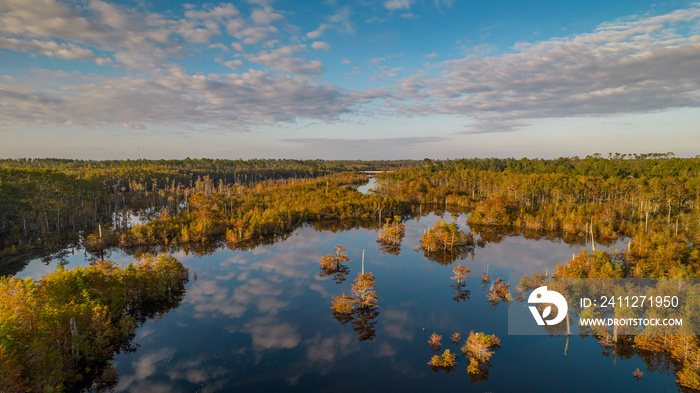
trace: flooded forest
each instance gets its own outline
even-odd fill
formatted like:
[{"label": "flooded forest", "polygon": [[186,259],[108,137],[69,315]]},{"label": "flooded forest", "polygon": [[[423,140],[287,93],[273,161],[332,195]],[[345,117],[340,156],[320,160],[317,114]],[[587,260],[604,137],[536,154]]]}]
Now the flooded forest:
[{"label": "flooded forest", "polygon": [[353,391],[360,390],[561,391],[608,391],[612,390],[689,391],[700,390],[700,341],[697,335],[616,335],[602,328],[569,340],[565,331],[550,331],[544,336],[508,336],[507,308],[524,307],[515,292],[553,278],[700,278],[700,158],[677,158],[672,154],[614,154],[554,159],[476,159],[401,161],[237,160],[190,159],[180,160],[87,161],[54,159],[3,159],[0,167],[0,392],[165,391]]}]

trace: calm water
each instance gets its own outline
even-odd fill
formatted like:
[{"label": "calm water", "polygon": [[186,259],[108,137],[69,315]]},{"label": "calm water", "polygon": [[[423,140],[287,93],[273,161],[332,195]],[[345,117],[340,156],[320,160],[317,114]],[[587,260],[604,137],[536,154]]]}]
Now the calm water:
[{"label": "calm water", "polygon": [[[433,262],[414,250],[421,235],[439,216],[434,215],[408,222],[400,256],[383,254],[378,247],[375,230],[354,230],[343,232],[317,231],[307,226],[283,242],[246,251],[220,250],[204,257],[175,254],[190,270],[190,280],[183,304],[160,321],[149,321],[138,331],[135,341],[140,347],[135,353],[118,355],[114,360],[121,377],[117,391],[149,392],[286,391],[402,391],[421,392],[437,390],[486,392],[529,391],[676,391],[674,375],[648,371],[641,358],[623,359],[603,355],[603,349],[594,338],[571,337],[568,355],[564,356],[565,337],[531,336],[507,336],[507,304],[492,308],[479,277],[487,266],[492,277],[511,277],[551,270],[580,249],[561,242],[510,237],[476,250],[474,257],[460,262],[473,270],[465,286],[471,293],[468,301],[454,302],[452,267]],[[434,372],[426,363],[434,353],[426,342],[433,331],[443,336],[443,349],[459,352],[448,336],[458,331],[465,340],[471,330],[500,336],[501,346],[492,357],[487,381],[472,382],[466,371],[467,361],[461,356],[451,373]],[[380,305],[374,328],[375,339],[360,341],[350,322],[343,326],[331,313],[331,297],[350,292],[350,286],[359,271],[364,248],[366,270],[374,273]],[[320,276],[318,260],[338,243],[348,249],[350,271],[345,282],[336,284],[332,278]],[[56,266],[33,261],[18,276],[38,278]],[[66,257],[68,267],[86,264],[82,254]],[[133,259],[115,251],[109,257],[123,265]],[[645,372],[640,382],[631,373],[637,368]],[[456,218],[461,227],[467,227],[465,214]]]}]

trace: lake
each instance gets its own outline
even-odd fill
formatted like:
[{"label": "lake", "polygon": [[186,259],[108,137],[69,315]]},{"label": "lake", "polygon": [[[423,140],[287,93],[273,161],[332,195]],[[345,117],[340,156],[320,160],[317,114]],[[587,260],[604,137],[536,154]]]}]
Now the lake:
[{"label": "lake", "polygon": [[[641,357],[614,357],[592,337],[572,336],[565,356],[566,337],[532,336],[508,336],[506,303],[494,307],[487,301],[488,287],[481,284],[481,273],[487,268],[491,277],[514,277],[552,270],[582,248],[554,239],[507,236],[475,250],[473,256],[457,262],[472,269],[465,286],[469,299],[455,299],[452,265],[440,265],[414,250],[422,233],[439,219],[454,220],[466,231],[466,214],[433,214],[406,222],[406,233],[399,255],[384,254],[376,242],[377,230],[319,231],[305,225],[283,241],[245,251],[221,249],[202,257],[181,252],[173,254],[191,271],[186,294],[181,306],[158,321],[149,320],[137,332],[134,342],[140,347],[133,353],[116,355],[114,361],[120,376],[117,391],[143,392],[382,391],[424,392],[429,391],[505,392],[618,391],[676,391],[675,375],[662,371],[650,371]],[[351,292],[350,287],[360,270],[363,249],[365,253],[365,270],[374,274],[379,302],[378,314],[368,315],[364,320],[341,323],[330,309],[332,297]],[[502,342],[491,358],[487,372],[474,379],[466,372],[467,362],[458,350],[471,331],[497,335]],[[343,283],[321,275],[318,260],[339,244],[347,249],[349,273]],[[459,354],[456,367],[448,374],[443,370],[434,371],[427,363],[434,354],[427,340],[433,331],[443,336],[441,350],[448,349]],[[37,278],[55,268],[56,260],[46,264],[36,259],[16,276]],[[68,268],[88,264],[81,251],[64,259]],[[123,266],[134,259],[118,250],[108,256]],[[449,341],[452,332],[459,332],[464,341],[458,346]],[[631,374],[638,368],[645,373],[640,381]],[[510,307],[523,307],[517,302]]]}]

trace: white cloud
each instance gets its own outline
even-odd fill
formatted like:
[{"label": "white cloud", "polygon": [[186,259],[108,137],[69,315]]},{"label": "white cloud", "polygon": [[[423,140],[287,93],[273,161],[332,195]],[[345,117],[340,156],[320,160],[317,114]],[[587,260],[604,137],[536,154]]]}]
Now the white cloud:
[{"label": "white cloud", "polygon": [[[32,51],[50,56],[65,58],[95,58],[88,53],[106,52],[120,65],[129,68],[149,70],[161,66],[166,66],[175,59],[185,57],[187,52],[193,48],[187,45],[209,44],[213,36],[221,35],[223,30],[243,44],[252,45],[271,40],[279,34],[279,30],[270,24],[283,20],[283,16],[267,5],[253,10],[247,19],[233,4],[208,5],[187,7],[184,18],[176,19],[155,13],[145,13],[97,0],[91,0],[83,7],[52,0],[6,0],[4,10],[0,14],[0,34],[7,40],[16,40],[26,42],[20,46],[18,42],[5,42],[5,48],[21,51]],[[56,42],[59,48],[52,49],[41,43]],[[83,48],[82,52],[78,52],[78,48]]]},{"label": "white cloud", "polygon": [[185,17],[193,19],[214,19],[222,22],[227,19],[234,18],[240,16],[240,13],[233,4],[220,4],[220,5],[207,10],[190,10],[185,12]]},{"label": "white cloud", "polygon": [[270,67],[271,69],[294,74],[318,74],[324,71],[322,63],[316,60],[310,61],[300,58],[288,57],[298,52],[305,50],[305,45],[290,45],[267,51],[261,51],[254,55],[247,55],[246,59],[250,61]]},{"label": "white cloud", "polygon": [[[179,44],[170,38],[177,26],[177,22],[165,20],[161,17],[153,14],[146,15],[129,12],[117,6],[98,1],[91,1],[86,8],[82,8],[51,0],[5,0],[5,11],[0,13],[0,33],[9,38],[30,42],[34,39],[50,41],[64,41],[61,45],[94,49],[115,53],[122,52],[120,56],[114,56],[115,59],[124,58],[132,60],[139,58],[145,59],[137,53],[149,53],[150,59],[138,64],[133,61],[123,64],[129,67],[149,66],[179,53]],[[55,51],[48,50],[48,55],[56,55]],[[64,52],[63,56],[73,56]]]},{"label": "white cloud", "polygon": [[306,33],[306,37],[310,39],[318,39],[326,30],[331,29],[353,35],[355,30],[352,24],[351,19],[353,12],[350,6],[344,6],[339,8],[336,13],[327,17],[327,23],[321,23],[317,29]]},{"label": "white cloud", "polygon": [[269,40],[260,45],[263,47],[266,48],[273,48],[281,43],[277,40],[275,39],[273,40]]},{"label": "white cloud", "polygon": [[217,48],[222,50],[223,51],[229,51],[230,49],[226,46],[220,43],[214,43],[216,44],[211,44],[207,47],[212,48]]},{"label": "white cloud", "polygon": [[69,5],[55,1],[23,0],[4,0],[3,11],[0,15],[0,32],[9,35],[37,38],[56,38],[68,40],[103,39],[105,29],[101,29],[98,25],[90,22],[80,15],[79,11],[75,10]]},{"label": "white cloud", "polygon": [[398,76],[400,72],[404,70],[404,67],[389,67],[378,64],[379,72],[369,78],[372,80],[377,80],[389,78],[393,78]]},{"label": "white cloud", "polygon": [[283,20],[284,18],[281,14],[277,13],[270,7],[266,7],[262,9],[254,9],[251,15],[251,19],[256,23],[260,25],[268,25],[280,20]]},{"label": "white cloud", "polygon": [[700,17],[700,8],[695,7],[660,16],[603,24],[592,33],[529,44],[517,44],[515,53],[489,57],[467,57],[442,63],[443,77],[420,75],[405,79],[397,89],[397,99],[410,101],[407,106],[398,103],[394,106],[406,114],[427,113],[461,114],[478,120],[470,132],[508,131],[525,124],[527,119],[582,116],[601,116],[631,113],[645,113],[668,109],[700,105],[700,81],[697,77],[697,71],[700,67],[700,40],[698,36],[683,37],[676,33],[676,28],[683,28],[685,23],[696,24]]},{"label": "white cloud", "polygon": [[242,39],[244,44],[250,45],[259,43],[260,42],[271,38],[279,34],[279,30],[273,26],[259,26],[255,27],[249,27],[245,28],[234,34],[235,37]]},{"label": "white cloud", "polygon": [[344,6],[338,10],[335,14],[328,18],[331,24],[339,25],[338,29],[352,35],[355,31],[350,20],[353,14],[352,9],[348,6]]},{"label": "white cloud", "polygon": [[331,45],[325,42],[321,41],[316,41],[311,44],[311,48],[319,50],[322,50],[327,51],[331,49]]},{"label": "white cloud", "polygon": [[117,29],[128,29],[133,27],[129,17],[121,8],[115,5],[96,0],[91,0],[87,7],[100,13],[100,22],[104,25]]},{"label": "white cloud", "polygon": [[[255,124],[293,121],[299,118],[326,120],[336,119],[341,114],[351,112],[354,105],[370,101],[379,95],[375,92],[345,91],[331,85],[310,81],[304,78],[281,75],[271,75],[262,71],[250,70],[244,73],[196,75],[189,75],[177,68],[172,68],[155,75],[151,81],[140,77],[125,77],[115,78],[93,77],[52,92],[34,91],[16,82],[4,81],[0,84],[0,125],[57,125],[69,122],[76,125],[97,126],[104,124],[155,124],[166,125],[209,124],[228,129],[244,129]],[[321,66],[312,62],[305,64],[292,64],[291,68],[306,67],[314,71]]]},{"label": "white cloud", "polygon": [[224,61],[219,61],[217,60],[219,63],[227,67],[235,70],[243,66],[244,62],[240,60]]},{"label": "white cloud", "polygon": [[317,29],[309,32],[306,35],[307,38],[314,39],[318,38],[322,35],[324,31],[330,27],[331,27],[329,24],[321,23]]},{"label": "white cloud", "polygon": [[409,10],[411,6],[411,0],[389,0],[384,2],[384,7],[388,10],[396,10],[400,9]]},{"label": "white cloud", "polygon": [[[71,85],[43,91],[17,80],[0,79],[0,126],[33,124],[120,125],[135,127],[158,125],[206,124],[243,130],[253,125],[309,119],[334,120],[342,114],[357,111],[357,105],[384,97],[380,111],[409,116],[436,114],[460,115],[474,120],[471,132],[506,131],[528,124],[529,119],[581,116],[603,116],[660,111],[675,108],[700,106],[700,36],[698,32],[700,5],[658,16],[629,18],[602,24],[591,33],[514,45],[509,53],[495,56],[476,47],[465,57],[425,66],[433,69],[415,73],[382,90],[347,91],[319,80],[325,65],[309,57],[308,49],[330,50],[331,44],[317,39],[329,31],[354,34],[352,8],[344,5],[305,35],[284,19],[290,13],[273,9],[266,1],[244,16],[233,4],[188,6],[183,17],[144,12],[107,2],[91,0],[78,4],[49,0],[3,0],[0,10],[0,48],[65,60],[90,60],[97,64],[134,69],[125,77],[75,76]],[[216,61],[236,72],[200,75],[196,70],[183,71],[176,64],[178,59],[215,47],[225,51],[229,46],[236,51],[232,59]],[[408,71],[388,62],[391,55],[370,60],[368,79],[395,78]],[[406,0],[380,2],[385,8],[409,15],[413,2]],[[260,69],[243,72],[246,61]],[[452,1],[434,1],[437,7],[451,6]],[[341,59],[342,64],[355,65],[349,59]],[[352,74],[362,73],[357,66]]]},{"label": "white cloud", "polygon": [[225,25],[226,26],[226,30],[229,35],[240,38],[241,30],[245,29],[245,22],[241,19],[233,19],[228,21],[227,21]]},{"label": "white cloud", "polygon": [[50,57],[57,57],[65,60],[76,59],[93,59],[96,57],[91,50],[79,47],[70,43],[66,44],[58,44],[52,41],[28,40],[27,41],[11,38],[6,38],[0,37],[0,48],[10,49],[11,50],[25,52],[37,52]]},{"label": "white cloud", "polygon": [[212,35],[216,34],[220,34],[218,30],[218,26],[211,30],[207,28],[203,28],[199,27],[198,23],[190,21],[182,21],[178,29],[178,33],[190,43],[199,44],[207,44],[210,42]]}]

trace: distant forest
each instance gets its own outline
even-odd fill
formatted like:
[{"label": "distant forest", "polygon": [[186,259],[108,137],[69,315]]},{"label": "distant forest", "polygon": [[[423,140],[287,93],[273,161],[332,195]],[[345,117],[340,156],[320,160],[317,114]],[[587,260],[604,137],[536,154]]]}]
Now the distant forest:
[{"label": "distant forest", "polygon": [[[243,247],[272,238],[281,238],[302,223],[321,225],[361,225],[381,226],[386,220],[411,214],[419,204],[460,207],[469,212],[469,225],[476,227],[506,227],[555,232],[586,239],[613,239],[621,236],[634,237],[642,228],[645,233],[666,229],[685,236],[695,245],[698,240],[698,199],[700,195],[700,158],[675,158],[672,153],[597,155],[582,158],[534,159],[488,159],[370,161],[276,160],[222,160],[208,159],[93,161],[58,159],[0,159],[0,260],[29,253],[57,251],[69,243],[93,247],[163,244],[199,244],[223,241]],[[353,189],[368,179],[362,171],[387,171],[378,175],[374,194],[366,196]],[[131,214],[139,217],[137,224],[129,219]]]}]

